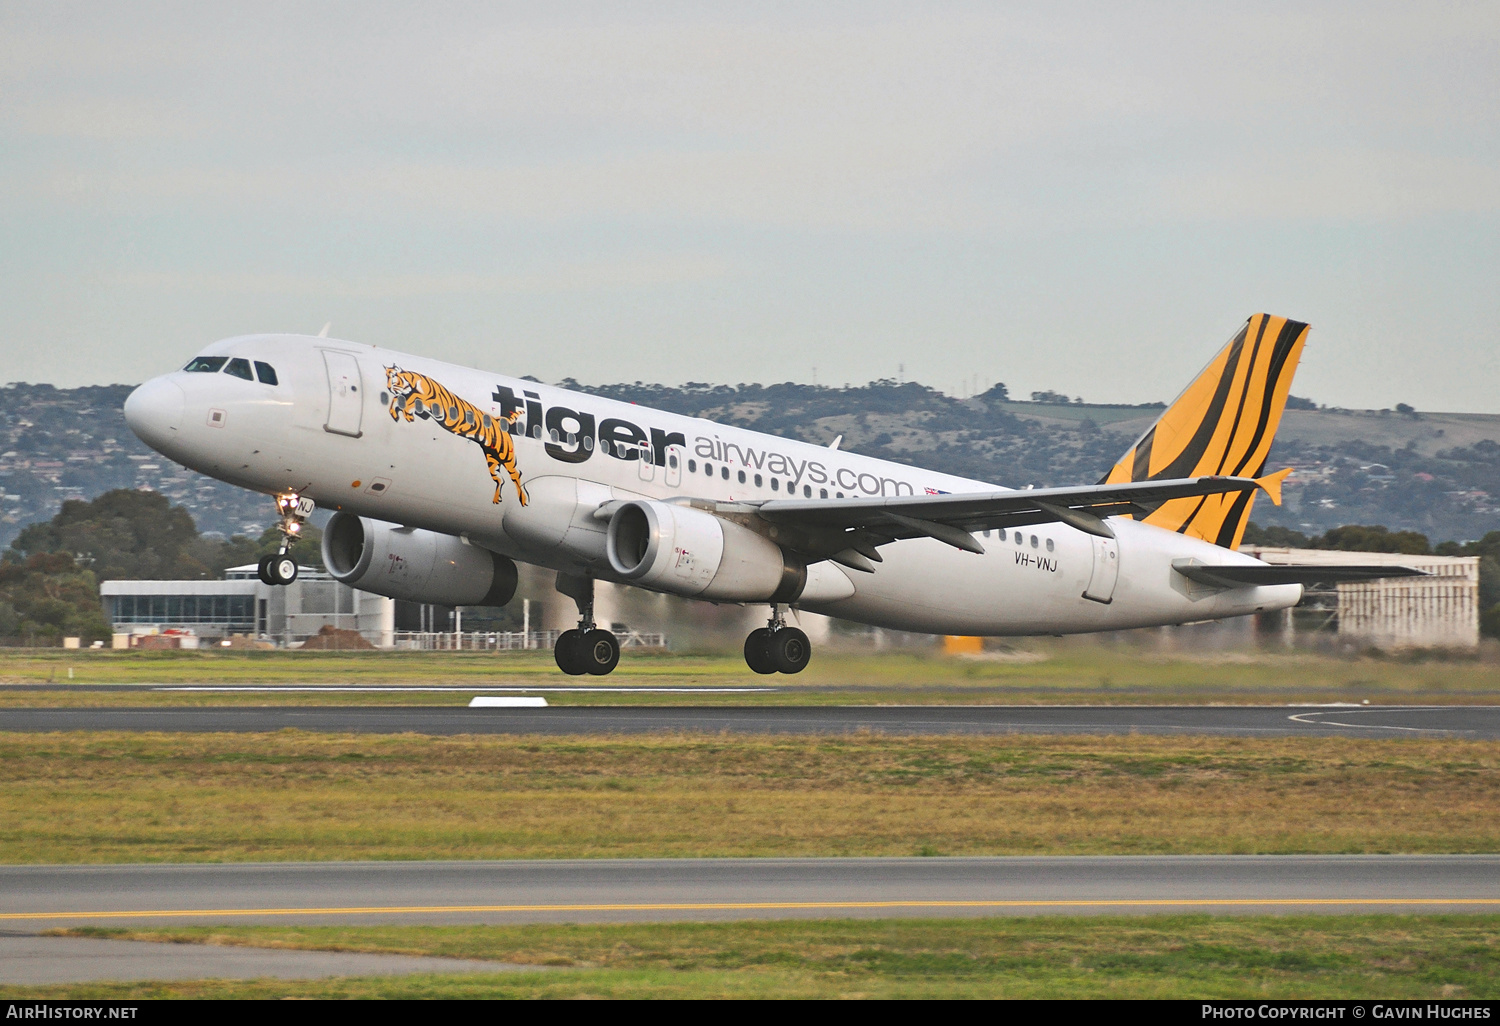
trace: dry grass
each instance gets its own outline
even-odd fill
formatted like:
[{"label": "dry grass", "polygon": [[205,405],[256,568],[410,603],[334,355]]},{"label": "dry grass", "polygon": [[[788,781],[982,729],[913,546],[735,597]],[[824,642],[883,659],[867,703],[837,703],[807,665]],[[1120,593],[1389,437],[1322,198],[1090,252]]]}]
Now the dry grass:
[{"label": "dry grass", "polygon": [[405,927],[260,927],[78,932],[188,942],[440,955],[569,968],[559,972],[314,981],[201,981],[0,989],[0,996],[197,997],[590,997],[975,997],[1492,999],[1500,994],[1500,916],[1358,916],[1234,917],[1170,917],[747,922],[743,923]]},{"label": "dry grass", "polygon": [[1500,742],[1123,737],[627,736],[565,738],[505,737],[331,736],[288,731],[268,735],[0,734],[0,861],[14,863],[640,856],[1338,852],[1494,852],[1500,846]]}]

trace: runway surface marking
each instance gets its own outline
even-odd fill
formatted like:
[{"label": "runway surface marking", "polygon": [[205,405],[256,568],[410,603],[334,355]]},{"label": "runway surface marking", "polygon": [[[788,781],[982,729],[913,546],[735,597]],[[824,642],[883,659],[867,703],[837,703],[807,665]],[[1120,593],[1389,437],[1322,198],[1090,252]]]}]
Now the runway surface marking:
[{"label": "runway surface marking", "polygon": [[0,913],[0,920],[51,920],[217,916],[521,913],[669,911],[844,910],[915,908],[1086,908],[1119,907],[1402,906],[1500,905],[1500,898],[1455,898],[1316,898],[1164,899],[935,900],[667,903],[624,903],[513,905],[328,907],[316,908],[201,909]]},{"label": "runway surface marking", "polygon": [[[1292,715],[1287,719],[1300,723],[1317,726],[1332,726],[1359,729],[1399,730],[1426,733],[1436,732],[1447,733],[1459,733],[1465,731],[1446,730],[1439,728],[1414,727],[1374,723],[1345,723],[1320,718],[1313,720],[1302,718],[1308,716],[1320,717],[1334,714],[1330,711],[1310,711]],[[1385,707],[1343,704],[1340,715],[1363,713],[1374,713],[1397,710],[1404,712],[1440,711],[1453,707],[1435,706],[1399,706]]]}]

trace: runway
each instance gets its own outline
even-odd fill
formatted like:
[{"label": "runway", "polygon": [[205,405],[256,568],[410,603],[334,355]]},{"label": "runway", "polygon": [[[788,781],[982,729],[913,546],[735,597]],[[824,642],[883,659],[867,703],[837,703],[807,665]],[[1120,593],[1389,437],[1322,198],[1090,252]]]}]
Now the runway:
[{"label": "runway", "polygon": [[452,734],[576,734],[666,732],[806,733],[965,734],[1127,734],[1253,736],[1439,737],[1500,740],[1500,706],[1074,706],[923,705],[901,706],[555,706],[543,709],[475,709],[433,706],[285,706],[86,708],[0,708],[0,731],[58,731],[269,732],[288,728],[323,732]]},{"label": "runway", "polygon": [[52,866],[0,866],[0,931],[32,931],[56,927],[237,923],[489,923],[719,920],[798,917],[951,916],[1050,914],[1199,913],[1500,912],[1500,855],[1471,856],[1206,856],[704,859]]}]

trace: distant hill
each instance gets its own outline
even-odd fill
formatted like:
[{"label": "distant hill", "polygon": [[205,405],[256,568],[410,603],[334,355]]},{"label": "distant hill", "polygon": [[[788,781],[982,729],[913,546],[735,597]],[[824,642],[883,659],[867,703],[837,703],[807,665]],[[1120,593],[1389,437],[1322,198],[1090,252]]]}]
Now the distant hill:
[{"label": "distant hill", "polygon": [[188,508],[202,531],[258,537],[271,518],[269,500],[188,471],[151,451],[132,434],[122,417],[123,402],[134,386],[120,385],[59,389],[50,385],[12,384],[0,389],[0,548],[7,547],[25,525],[50,519],[67,498],[91,499],[113,488],[149,488]]},{"label": "distant hill", "polygon": [[[843,434],[843,448],[1009,486],[1096,482],[1159,414],[1161,407],[1010,401],[1001,386],[975,398],[958,399],[919,384],[881,380],[849,389],[797,384],[720,386],[693,383],[675,387],[637,383],[587,387],[565,380],[565,387],[823,444]],[[1435,540],[1476,538],[1500,526],[1500,415],[1298,409],[1287,412],[1271,456],[1270,467],[1295,466],[1283,508],[1258,500],[1254,520],[1316,533],[1353,522],[1422,532]],[[151,488],[189,509],[203,532],[257,536],[270,520],[268,500],[190,472],[151,452],[131,434],[120,411],[129,385],[65,389],[17,383],[0,391],[0,547],[7,546],[23,526],[52,517],[66,497],[92,498],[112,488]]]},{"label": "distant hill", "polygon": [[[825,444],[842,433],[844,448],[1008,486],[1048,486],[1097,481],[1162,412],[1159,403],[1142,406],[1021,402],[1003,398],[1003,385],[975,398],[957,399],[921,385],[886,380],[846,389],[796,384],[721,386],[690,384],[676,388],[640,384],[591,387],[564,381],[568,387]],[[1500,415],[1302,408],[1286,410],[1267,468],[1295,467],[1279,509],[1260,497],[1253,513],[1256,522],[1318,533],[1347,524],[1368,524],[1421,532],[1436,540],[1471,540],[1500,527]]]}]

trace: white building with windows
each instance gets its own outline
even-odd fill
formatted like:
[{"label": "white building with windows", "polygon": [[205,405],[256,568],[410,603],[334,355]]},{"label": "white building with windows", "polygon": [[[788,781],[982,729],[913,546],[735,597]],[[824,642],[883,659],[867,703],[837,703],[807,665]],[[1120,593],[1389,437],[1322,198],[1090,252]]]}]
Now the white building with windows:
[{"label": "white building with windows", "polygon": [[161,581],[121,580],[102,582],[100,588],[105,614],[120,635],[152,629],[189,631],[198,637],[218,639],[237,634],[284,644],[301,641],[319,632],[325,626],[356,631],[377,647],[393,647],[396,603],[392,599],[349,588],[317,568],[301,567],[296,581],[286,587],[271,587],[259,581],[255,564],[228,569],[224,580]]},{"label": "white building with windows", "polygon": [[[1245,545],[1240,551],[1269,563],[1304,566],[1349,564],[1411,567],[1423,571],[1427,576],[1338,583],[1332,609],[1339,639],[1386,648],[1416,647],[1473,648],[1479,644],[1479,558],[1286,548]],[[1303,605],[1317,601],[1327,591],[1309,588]],[[1292,621],[1292,609],[1283,611],[1289,625]]]}]

